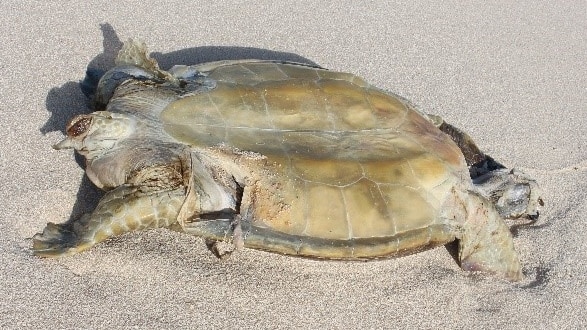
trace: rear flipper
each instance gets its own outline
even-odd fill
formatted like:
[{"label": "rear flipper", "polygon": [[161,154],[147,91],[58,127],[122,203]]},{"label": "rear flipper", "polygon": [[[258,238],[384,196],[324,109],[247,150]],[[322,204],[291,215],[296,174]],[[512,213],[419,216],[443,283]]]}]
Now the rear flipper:
[{"label": "rear flipper", "polygon": [[470,192],[462,201],[466,214],[466,220],[464,224],[464,230],[459,238],[459,258],[462,269],[468,271],[482,271],[495,274],[503,277],[511,281],[517,281],[522,279],[521,267],[518,255],[514,248],[512,236],[507,226],[500,215],[491,203],[481,196],[474,192]]},{"label": "rear flipper", "polygon": [[121,186],[109,192],[103,197],[94,211],[90,214],[86,214],[76,221],[60,224],[48,223],[43,233],[39,233],[34,236],[32,250],[35,255],[43,257],[58,257],[70,255],[89,249],[94,245],[111,237],[133,231],[150,228],[167,227],[176,222],[178,211],[184,199],[184,193],[182,189],[147,194],[142,192],[138,188],[129,186]]}]

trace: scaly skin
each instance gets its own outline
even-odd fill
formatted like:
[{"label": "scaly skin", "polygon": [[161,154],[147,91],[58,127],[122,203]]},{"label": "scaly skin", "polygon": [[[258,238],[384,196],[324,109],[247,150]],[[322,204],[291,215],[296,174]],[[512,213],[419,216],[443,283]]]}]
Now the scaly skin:
[{"label": "scaly skin", "polygon": [[42,233],[36,234],[33,238],[33,253],[38,256],[47,257],[59,257],[71,255],[89,249],[94,245],[111,237],[134,231],[162,227],[169,227],[176,222],[178,212],[185,198],[185,193],[183,188],[171,190],[143,193],[138,187],[123,185],[107,193],[102,199],[94,211],[90,214],[85,214],[77,221],[61,224],[49,223]]}]

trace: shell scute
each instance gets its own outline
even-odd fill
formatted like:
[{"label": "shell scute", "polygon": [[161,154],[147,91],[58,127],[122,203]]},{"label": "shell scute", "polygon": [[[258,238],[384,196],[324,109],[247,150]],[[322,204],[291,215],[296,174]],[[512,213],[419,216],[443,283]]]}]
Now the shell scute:
[{"label": "shell scute", "polygon": [[315,159],[297,157],[291,159],[292,169],[291,168],[292,174],[306,181],[338,186],[344,186],[352,184],[362,178],[364,174],[361,165],[354,161],[338,161]]},{"label": "shell scute", "polygon": [[391,237],[396,234],[395,221],[393,221],[386,199],[379,187],[375,182],[366,179],[362,179],[351,186],[344,187],[343,194],[347,218],[350,225],[350,229],[349,236],[355,238],[384,237]]},{"label": "shell scute", "polygon": [[420,228],[426,228],[436,220],[437,210],[429,203],[422,190],[404,186],[397,186],[389,184],[381,184],[380,189],[388,202],[388,207],[395,226],[398,233],[409,231]]},{"label": "shell scute", "polygon": [[306,219],[321,219],[321,221],[306,221],[306,227],[303,234],[308,236],[329,239],[345,240],[350,238],[348,222],[346,221],[347,217],[347,213],[341,188],[327,185],[312,183],[306,183],[307,195],[310,202],[307,206],[306,215]]}]

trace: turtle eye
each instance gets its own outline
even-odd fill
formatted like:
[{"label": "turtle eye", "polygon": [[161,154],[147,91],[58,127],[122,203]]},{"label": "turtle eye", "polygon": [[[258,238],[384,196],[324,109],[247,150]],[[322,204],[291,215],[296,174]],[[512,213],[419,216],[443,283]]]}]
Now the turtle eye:
[{"label": "turtle eye", "polygon": [[68,125],[67,131],[67,135],[70,137],[76,137],[87,131],[91,123],[91,117],[85,116],[82,117],[74,121]]}]

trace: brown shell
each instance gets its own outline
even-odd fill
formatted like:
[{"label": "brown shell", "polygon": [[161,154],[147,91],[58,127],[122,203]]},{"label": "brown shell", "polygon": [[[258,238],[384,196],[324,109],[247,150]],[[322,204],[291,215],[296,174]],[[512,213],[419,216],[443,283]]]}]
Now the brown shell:
[{"label": "brown shell", "polygon": [[[267,158],[249,171],[263,174],[251,195],[252,226],[271,236],[274,232],[278,244],[260,243],[259,248],[288,253],[292,248],[283,246],[283,237],[306,241],[304,253],[300,253],[299,243],[291,242],[295,253],[329,258],[357,258],[396,254],[403,250],[413,250],[425,245],[439,245],[455,238],[445,226],[451,219],[443,219],[441,208],[452,188],[463,183],[467,175],[467,168],[460,150],[451,140],[404,100],[373,87],[354,75],[289,64],[245,62],[212,67],[208,73],[209,78],[216,80],[217,86],[210,91],[186,97],[170,104],[161,114],[166,132],[180,141],[202,149],[222,145],[263,155]],[[345,241],[364,242],[349,249],[341,249],[336,246]]]}]

